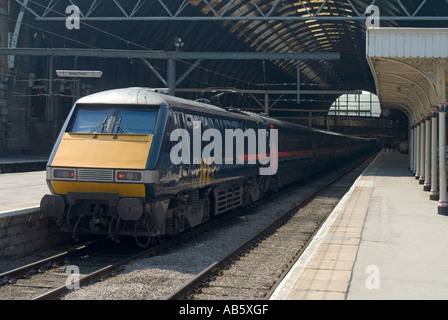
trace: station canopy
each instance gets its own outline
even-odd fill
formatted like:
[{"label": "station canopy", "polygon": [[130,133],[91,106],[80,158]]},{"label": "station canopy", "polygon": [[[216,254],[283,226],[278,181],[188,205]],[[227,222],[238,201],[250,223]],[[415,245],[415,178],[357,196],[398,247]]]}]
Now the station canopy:
[{"label": "station canopy", "polygon": [[[277,60],[273,59],[259,60],[217,60],[203,61],[179,84],[178,88],[221,88],[246,89],[276,90],[289,89],[294,90],[297,86],[297,65],[300,66],[300,90],[361,90],[376,92],[375,83],[366,58],[366,22],[370,14],[365,11],[372,4],[380,10],[380,27],[395,27],[442,28],[448,26],[448,1],[408,0],[298,0],[294,1],[280,0],[234,0],[230,1],[202,0],[175,1],[167,0],[150,1],[140,0],[86,1],[76,0],[16,0],[10,2],[24,6],[28,20],[24,28],[46,32],[51,41],[47,41],[46,45],[56,48],[67,47],[74,48],[166,51],[201,52],[325,53],[340,53],[340,60]],[[301,95],[301,108],[328,109],[340,95],[315,95]],[[80,8],[81,25],[79,30],[69,30],[63,25],[70,13],[66,11],[71,4]],[[295,95],[280,95],[270,97],[276,99],[278,106],[295,105]],[[181,75],[192,66],[194,60],[176,61],[177,73]],[[162,63],[151,62],[163,77],[164,67]],[[144,62],[139,60],[142,69],[150,73]],[[174,39],[180,39],[178,48],[174,46]]]}]

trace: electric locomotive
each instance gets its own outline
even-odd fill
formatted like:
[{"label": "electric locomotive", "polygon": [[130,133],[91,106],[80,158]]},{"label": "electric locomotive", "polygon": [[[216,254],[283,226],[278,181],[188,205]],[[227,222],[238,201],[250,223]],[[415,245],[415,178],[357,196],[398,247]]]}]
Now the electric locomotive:
[{"label": "electric locomotive", "polygon": [[126,88],[106,91],[83,97],[75,103],[64,124],[47,163],[47,183],[51,193],[41,199],[41,211],[45,216],[53,218],[75,237],[84,233],[104,234],[117,241],[119,236],[134,236],[139,245],[146,246],[159,237],[176,235],[187,229],[206,222],[216,215],[247,205],[264,197],[267,193],[275,192],[282,186],[311,175],[334,164],[366,152],[371,146],[368,140],[314,129],[281,121],[267,116],[234,110],[228,110],[209,104],[179,98],[159,93],[150,88]]}]

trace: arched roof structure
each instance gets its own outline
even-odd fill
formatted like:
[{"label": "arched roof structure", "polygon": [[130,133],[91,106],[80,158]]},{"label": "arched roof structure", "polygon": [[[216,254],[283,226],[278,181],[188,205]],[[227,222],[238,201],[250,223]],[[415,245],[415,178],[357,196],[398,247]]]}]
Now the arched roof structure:
[{"label": "arched roof structure", "polygon": [[[229,1],[201,0],[168,1],[122,0],[105,1],[101,0],[84,1],[78,0],[11,0],[11,17],[21,7],[25,10],[27,18],[25,28],[45,30],[51,39],[46,44],[53,47],[134,49],[155,50],[174,50],[173,38],[181,38],[184,44],[181,51],[212,52],[283,52],[340,53],[340,61],[284,60],[252,61],[222,60],[204,61],[182,82],[182,87],[194,88],[217,87],[230,87],[238,89],[294,89],[297,81],[297,62],[300,67],[300,85],[301,89],[324,90],[359,90],[376,91],[375,81],[366,58],[366,20],[370,15],[365,11],[371,4],[379,7],[381,27],[448,27],[448,5],[447,1],[411,0],[407,1],[397,0],[236,0]],[[338,96],[314,95],[303,98],[308,108],[327,109]],[[65,10],[72,4],[80,8],[81,26],[79,30],[69,30],[63,26],[68,15]],[[407,90],[415,92],[426,91],[416,84],[412,87],[402,86],[403,99],[396,103],[397,96],[386,101],[392,105],[406,104],[405,100],[412,96]],[[191,62],[178,61],[177,65],[180,75],[191,66]],[[279,106],[292,104],[294,98],[276,98]],[[389,78],[395,87],[402,79],[399,75]],[[142,62],[138,60],[145,72],[150,72]],[[162,73],[164,66],[155,64]],[[413,112],[402,107],[408,114]],[[382,95],[387,98],[387,90]]]},{"label": "arched roof structure", "polygon": [[446,92],[447,88],[446,77],[448,62],[448,29],[428,28],[383,28],[369,30],[367,44],[367,59],[372,69],[378,93],[382,104],[390,109],[399,109],[406,113],[412,122],[418,122],[427,117],[441,105],[446,105]]}]

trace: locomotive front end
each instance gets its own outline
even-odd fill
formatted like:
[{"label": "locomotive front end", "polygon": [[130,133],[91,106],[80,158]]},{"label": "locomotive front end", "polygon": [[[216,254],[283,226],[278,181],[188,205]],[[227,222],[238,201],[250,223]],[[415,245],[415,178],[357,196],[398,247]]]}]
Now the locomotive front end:
[{"label": "locomotive front end", "polygon": [[[118,207],[118,202],[126,203],[130,201],[123,199],[131,198],[144,200],[146,197],[145,184],[157,178],[155,172],[145,168],[152,139],[152,135],[122,135],[118,136],[107,134],[98,135],[92,134],[64,133],[52,163],[47,168],[47,184],[54,195],[48,196],[46,201],[55,197],[60,200],[50,200],[49,203],[55,202],[60,203],[58,206],[45,208],[42,212],[50,216],[61,216],[63,212],[60,198],[65,198],[65,202],[69,205],[73,205],[82,200],[98,201],[117,207],[124,208],[123,204]],[[117,211],[121,218],[127,220],[136,215],[130,209]],[[134,199],[133,203],[138,203]]]},{"label": "locomotive front end", "polygon": [[77,102],[69,116],[54,147],[47,166],[47,183],[51,193],[41,199],[41,212],[45,216],[54,218],[76,237],[76,232],[108,234],[115,239],[119,230],[126,230],[126,223],[132,224],[131,231],[136,223],[143,223],[146,230],[148,223],[144,222],[148,184],[155,183],[158,179],[158,171],[148,167],[148,158],[153,141],[158,113],[158,106],[152,106],[135,104],[83,103]]}]

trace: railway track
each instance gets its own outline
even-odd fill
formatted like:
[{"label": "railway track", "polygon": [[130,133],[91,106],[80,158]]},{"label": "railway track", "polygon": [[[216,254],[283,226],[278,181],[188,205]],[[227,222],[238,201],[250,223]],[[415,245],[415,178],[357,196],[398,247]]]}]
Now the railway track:
[{"label": "railway track", "polygon": [[165,298],[169,300],[224,300],[228,299],[245,300],[251,300],[268,299],[281,281],[298,259],[331,212],[356,179],[373,159],[369,159],[342,173],[337,177],[310,195],[306,199],[289,210],[279,218],[221,260],[211,265],[173,293]]},{"label": "railway track", "polygon": [[[226,216],[150,249],[131,253],[128,249],[116,251],[99,247],[94,249],[95,244],[90,244],[70,251],[70,255],[60,254],[33,265],[15,270],[13,274],[0,274],[0,299],[6,300],[15,299],[166,299],[261,299],[266,298],[287,269],[287,265],[301,254],[297,248],[304,248],[312,235],[346,191],[341,189],[340,195],[326,205],[328,213],[303,212],[303,210],[316,210],[303,208],[301,213],[293,214],[297,209],[295,205],[293,210],[279,209],[279,204],[271,204],[272,198],[256,204],[253,208],[246,209]],[[289,209],[298,201],[302,205],[315,197],[321,205],[330,201],[322,193],[322,186],[314,187],[313,196],[306,197],[301,191],[313,189],[312,183],[300,189],[292,188],[274,196],[277,201]],[[79,282],[67,285],[67,281],[71,276],[69,266],[74,266],[83,273],[79,275]],[[294,240],[289,239],[285,230],[277,228],[289,228],[295,236]],[[361,171],[357,170],[346,184],[351,185]],[[275,261],[276,265],[267,268],[267,260]],[[239,229],[235,231],[236,236],[229,236],[228,230]],[[268,271],[264,272],[254,269],[253,264]],[[300,216],[296,226],[289,225]],[[82,290],[71,290],[77,284]],[[260,207],[265,208],[265,212],[259,212]],[[250,270],[244,271],[245,263]],[[281,274],[271,270],[282,270]],[[147,260],[153,261],[148,267]],[[281,257],[273,254],[281,252]],[[303,219],[313,220],[305,223]],[[117,273],[118,277],[109,277]],[[208,246],[211,251],[206,252]]]},{"label": "railway track", "polygon": [[[303,248],[314,232],[363,170],[371,162],[371,157],[353,172],[344,186],[338,185],[333,189],[331,198],[322,194],[321,186],[334,179],[343,171],[347,175],[348,164],[345,168],[319,178],[304,186],[295,186],[260,204],[252,210],[242,210],[235,216],[222,223],[216,228],[207,230],[178,247],[153,257],[139,260],[131,264],[117,277],[70,293],[65,299],[145,299],[149,300],[172,299],[241,299],[261,299],[268,296],[270,291],[286,272],[287,264],[279,262],[286,260],[290,261],[296,259],[300,255],[295,248],[299,246],[298,241],[302,241]],[[312,226],[310,232],[291,227],[297,239],[292,249],[283,247],[286,240],[280,240],[276,246],[253,243],[245,244],[252,237],[299,203],[304,203],[309,194],[318,192],[320,189],[320,207],[324,203],[327,210],[318,217],[312,212],[302,213],[310,219],[306,224]],[[234,284],[216,286],[221,295],[206,292],[215,285],[213,281],[228,280],[233,277]],[[271,251],[283,252],[284,260],[261,251],[264,246]],[[273,238],[281,239],[283,231],[270,231]],[[250,251],[257,259],[246,259]],[[240,261],[248,261],[245,266],[235,264]],[[247,281],[241,274],[251,277],[253,282]],[[238,292],[238,286],[243,288],[244,295]],[[264,295],[253,295],[256,291],[264,292]],[[261,291],[254,281],[258,282],[263,289]],[[236,260],[225,256],[241,257]],[[228,276],[231,271],[237,276]],[[202,296],[197,295],[200,290]],[[259,270],[265,269],[266,273]]]},{"label": "railway track", "polygon": [[179,248],[187,241],[192,238],[196,238],[203,233],[213,232],[214,228],[225,225],[229,221],[233,220],[237,212],[233,212],[207,224],[176,237],[166,242],[143,249],[136,246],[133,240],[129,238],[120,245],[113,245],[107,240],[100,243],[96,241],[90,241],[86,243],[49,256],[43,259],[0,273],[0,300],[44,300],[61,298],[72,290],[77,289],[85,285],[97,282],[117,273],[121,267],[143,257],[149,257],[169,252],[173,248]]},{"label": "railway track", "polygon": [[97,282],[116,274],[122,266],[144,257],[152,256],[168,251],[173,247],[179,247],[189,238],[194,237],[208,229],[212,230],[215,225],[231,217],[226,217],[210,224],[181,235],[166,242],[144,249],[137,247],[132,239],[127,239],[119,246],[112,245],[108,240],[102,242],[90,241],[86,243],[28,264],[0,273],[0,300],[44,300],[59,299],[74,289],[78,289],[83,286]]},{"label": "railway track", "polygon": [[[30,300],[53,299],[65,293],[79,284],[82,285],[91,281],[97,280],[114,271],[122,264],[126,262],[133,253],[137,254],[135,248],[128,247],[126,252],[114,250],[96,241],[90,241],[86,243],[48,257],[11,270],[9,270],[0,274],[0,300]],[[78,272],[82,269],[82,273]]]}]

